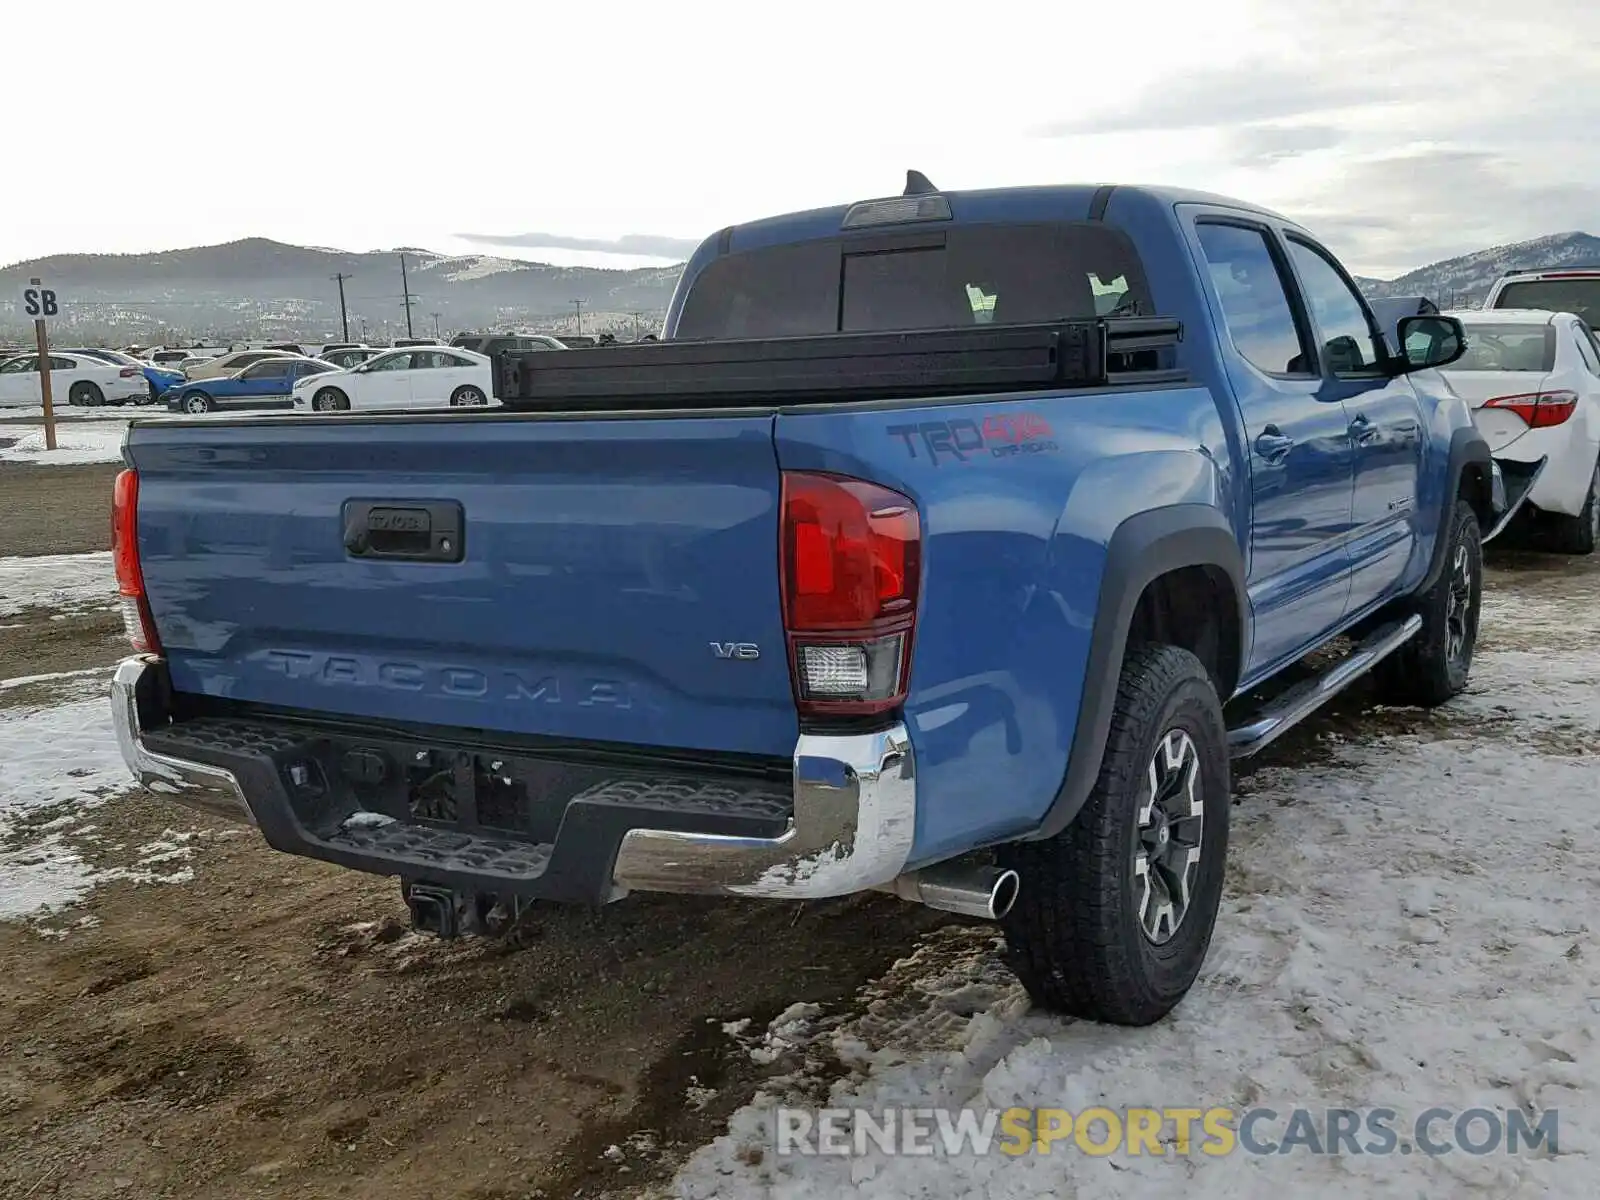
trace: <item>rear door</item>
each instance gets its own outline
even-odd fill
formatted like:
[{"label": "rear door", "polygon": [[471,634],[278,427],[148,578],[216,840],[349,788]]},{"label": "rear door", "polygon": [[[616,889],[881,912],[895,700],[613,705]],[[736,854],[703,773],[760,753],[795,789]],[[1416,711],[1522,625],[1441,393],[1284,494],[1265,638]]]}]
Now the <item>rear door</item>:
[{"label": "rear door", "polygon": [[1247,679],[1302,653],[1341,621],[1346,610],[1350,569],[1348,552],[1354,460],[1347,414],[1338,396],[1327,393],[1308,319],[1282,243],[1266,224],[1219,212],[1201,215],[1195,226],[1200,263],[1209,278],[1226,367],[1239,405],[1248,447],[1252,512],[1248,587],[1256,628],[1246,671]]},{"label": "rear door", "polygon": [[1285,238],[1317,335],[1324,379],[1319,394],[1324,400],[1340,402],[1349,419],[1349,435],[1355,457],[1349,553],[1353,575],[1348,610],[1353,614],[1389,594],[1406,571],[1420,535],[1418,503],[1425,444],[1422,406],[1410,378],[1388,373],[1376,323],[1364,299],[1332,255],[1301,233],[1291,231]]}]

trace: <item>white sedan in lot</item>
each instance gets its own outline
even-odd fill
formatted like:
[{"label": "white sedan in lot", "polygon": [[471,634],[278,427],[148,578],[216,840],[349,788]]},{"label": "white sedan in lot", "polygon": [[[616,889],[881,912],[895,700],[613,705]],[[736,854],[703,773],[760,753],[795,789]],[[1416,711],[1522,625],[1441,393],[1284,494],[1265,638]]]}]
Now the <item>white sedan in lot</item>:
[{"label": "white sedan in lot", "polygon": [[296,410],[331,411],[483,406],[493,404],[492,363],[488,357],[462,348],[403,348],[380,354],[349,370],[326,373],[300,381],[292,391]]},{"label": "white sedan in lot", "polygon": [[1557,552],[1591,554],[1600,540],[1600,347],[1588,325],[1571,313],[1537,310],[1499,309],[1450,312],[1462,321],[1469,341],[1465,356],[1442,370],[1453,388],[1472,406],[1475,423],[1489,444],[1492,455],[1504,465],[1547,463],[1528,496],[1540,529]]},{"label": "white sedan in lot", "polygon": [[[141,368],[106,362],[102,359],[74,354],[51,353],[49,360],[53,405],[96,406],[106,404],[138,403],[148,399],[148,386]],[[43,403],[37,352],[9,359],[0,364],[0,407],[39,407]]]}]

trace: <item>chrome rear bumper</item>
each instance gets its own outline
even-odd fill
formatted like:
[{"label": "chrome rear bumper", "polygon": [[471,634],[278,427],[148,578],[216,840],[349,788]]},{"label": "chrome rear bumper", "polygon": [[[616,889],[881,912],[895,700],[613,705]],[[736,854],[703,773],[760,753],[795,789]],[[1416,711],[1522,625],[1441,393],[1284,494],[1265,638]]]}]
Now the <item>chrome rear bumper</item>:
[{"label": "chrome rear bumper", "polygon": [[[594,861],[593,895],[609,899],[631,890],[807,899],[848,894],[889,884],[904,872],[915,835],[917,796],[914,754],[903,724],[876,732],[843,736],[800,734],[793,756],[793,812],[782,835],[766,838],[650,828],[646,823],[621,831],[617,839],[562,847],[565,823],[546,860],[577,855]],[[360,855],[297,820],[283,792],[270,782],[258,784],[261,794],[248,794],[238,771],[151,748],[148,736],[171,725],[165,665],[159,657],[143,656],[124,660],[115,671],[111,692],[114,723],[123,757],[136,780],[154,792],[201,811],[258,824],[276,847],[382,874],[417,874],[415,862],[387,859],[368,848]],[[543,867],[486,871],[478,879],[472,867],[451,863],[449,874],[483,888],[540,897]],[[251,780],[269,779],[266,772],[248,771]]]}]

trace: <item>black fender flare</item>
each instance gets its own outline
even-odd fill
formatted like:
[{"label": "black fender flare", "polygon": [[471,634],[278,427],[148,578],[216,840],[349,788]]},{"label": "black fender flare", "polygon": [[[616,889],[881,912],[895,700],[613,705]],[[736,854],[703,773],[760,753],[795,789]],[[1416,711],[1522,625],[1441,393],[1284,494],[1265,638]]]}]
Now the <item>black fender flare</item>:
[{"label": "black fender flare", "polygon": [[1053,837],[1074,820],[1097,780],[1112,719],[1123,660],[1136,606],[1147,585],[1164,574],[1189,566],[1220,569],[1230,581],[1238,609],[1242,656],[1248,654],[1250,622],[1243,556],[1235,534],[1219,509],[1207,505],[1185,503],[1149,510],[1130,517],[1117,526],[1108,544],[1071,751],[1062,784],[1032,839]]},{"label": "black fender flare", "polygon": [[[1436,582],[1444,568],[1447,549],[1447,534],[1464,473],[1470,465],[1481,467],[1487,475],[1492,469],[1492,458],[1488,442],[1473,424],[1453,430],[1449,446],[1444,492],[1440,499],[1439,523],[1430,556],[1428,571],[1416,591],[1425,593]],[[1480,512],[1480,522],[1485,517]]]}]

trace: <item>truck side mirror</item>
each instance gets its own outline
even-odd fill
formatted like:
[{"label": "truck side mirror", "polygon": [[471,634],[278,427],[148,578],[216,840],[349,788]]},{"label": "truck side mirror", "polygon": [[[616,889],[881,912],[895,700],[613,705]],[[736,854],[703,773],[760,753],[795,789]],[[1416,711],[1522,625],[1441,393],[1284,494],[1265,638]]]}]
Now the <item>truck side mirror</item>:
[{"label": "truck side mirror", "polygon": [[1442,367],[1461,359],[1467,347],[1465,330],[1460,321],[1452,317],[1431,314],[1404,317],[1399,321],[1397,329],[1402,355],[1399,364],[1399,374]]}]

